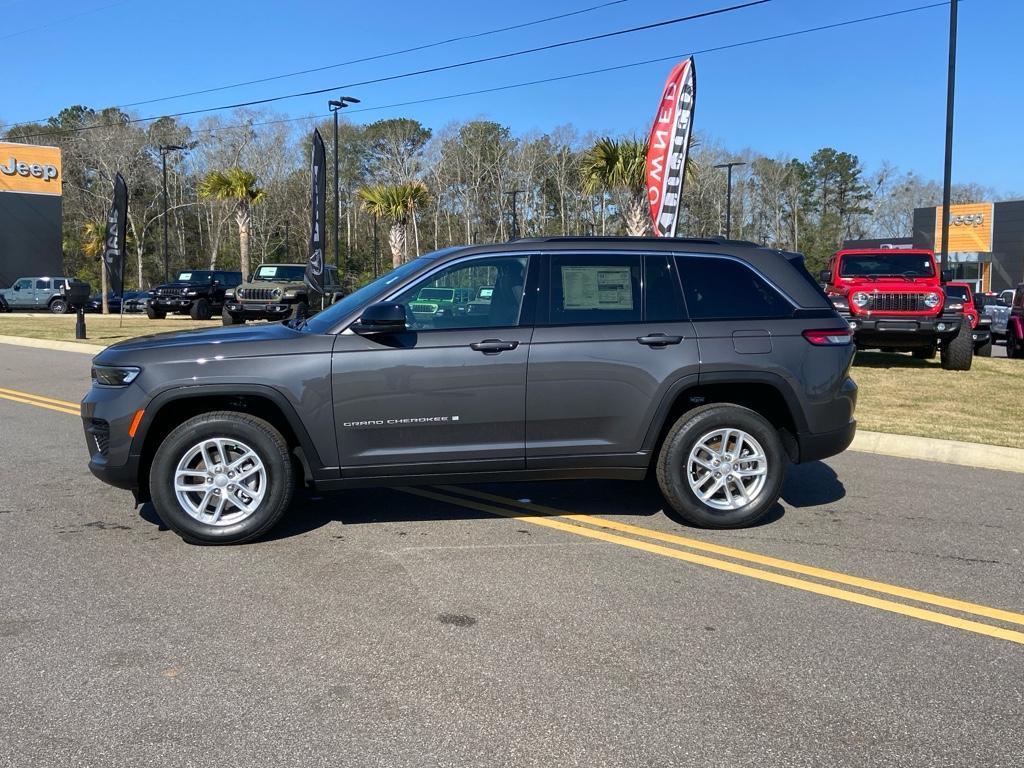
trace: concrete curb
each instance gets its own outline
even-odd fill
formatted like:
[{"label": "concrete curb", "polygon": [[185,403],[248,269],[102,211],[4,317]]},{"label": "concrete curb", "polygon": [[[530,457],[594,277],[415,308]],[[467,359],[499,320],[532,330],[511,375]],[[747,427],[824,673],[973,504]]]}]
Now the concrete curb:
[{"label": "concrete curb", "polygon": [[104,350],[107,346],[86,343],[72,342],[55,340],[37,339],[26,337],[0,335],[0,344],[5,344],[40,349],[73,352],[94,356]]},{"label": "concrete curb", "polygon": [[1024,473],[1024,449],[931,438],[864,431],[858,431],[849,450],[927,461],[1020,473]]}]

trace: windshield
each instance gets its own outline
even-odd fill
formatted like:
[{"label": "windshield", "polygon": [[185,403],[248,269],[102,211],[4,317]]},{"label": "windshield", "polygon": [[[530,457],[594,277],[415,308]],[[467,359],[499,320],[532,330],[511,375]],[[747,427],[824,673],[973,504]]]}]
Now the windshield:
[{"label": "windshield", "polygon": [[258,268],[252,280],[255,281],[300,282],[304,280],[305,272],[305,267],[300,265],[263,265]]},{"label": "windshield", "polygon": [[389,288],[420,269],[439,254],[426,255],[402,265],[350,294],[308,320],[303,328],[316,333],[325,333],[341,320],[368,301],[387,292]]},{"label": "windshield", "polygon": [[945,292],[948,297],[957,299],[963,301],[968,301],[967,289],[965,287],[953,286],[947,286],[945,288]]},{"label": "windshield", "polygon": [[188,271],[180,272],[177,279],[179,282],[200,283],[207,283],[212,281],[214,272],[206,270],[194,270]]},{"label": "windshield", "polygon": [[843,256],[839,273],[841,277],[878,276],[934,277],[934,269],[932,259],[926,255],[889,253],[884,255],[878,254],[851,254]]}]

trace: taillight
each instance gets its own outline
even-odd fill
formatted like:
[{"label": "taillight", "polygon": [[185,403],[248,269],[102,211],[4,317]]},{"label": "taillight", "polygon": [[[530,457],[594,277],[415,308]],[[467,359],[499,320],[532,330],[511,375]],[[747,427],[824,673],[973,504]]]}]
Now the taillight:
[{"label": "taillight", "polygon": [[826,330],[805,330],[803,333],[804,338],[813,345],[820,346],[838,346],[847,345],[851,343],[853,339],[853,331],[845,329],[830,329]]}]

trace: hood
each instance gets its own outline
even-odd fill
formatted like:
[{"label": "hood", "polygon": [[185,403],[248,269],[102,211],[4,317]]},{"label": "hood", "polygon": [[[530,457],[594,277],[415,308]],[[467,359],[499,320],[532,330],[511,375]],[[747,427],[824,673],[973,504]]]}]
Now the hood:
[{"label": "hood", "polygon": [[96,358],[100,362],[115,359],[121,364],[131,360],[162,359],[189,357],[221,357],[226,358],[255,356],[286,351],[287,345],[308,334],[290,328],[281,323],[263,324],[166,332],[122,341],[109,347]]}]

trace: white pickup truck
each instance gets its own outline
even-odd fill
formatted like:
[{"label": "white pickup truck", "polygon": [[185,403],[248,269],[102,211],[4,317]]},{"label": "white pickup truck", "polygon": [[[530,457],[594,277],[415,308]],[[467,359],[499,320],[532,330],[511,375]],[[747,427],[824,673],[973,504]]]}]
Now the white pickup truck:
[{"label": "white pickup truck", "polygon": [[1005,340],[1007,333],[1007,322],[1009,317],[1014,294],[1014,289],[1007,289],[997,294],[993,293],[976,294],[974,299],[982,298],[984,303],[980,310],[981,315],[991,319],[991,333],[993,341],[1000,340]]}]

